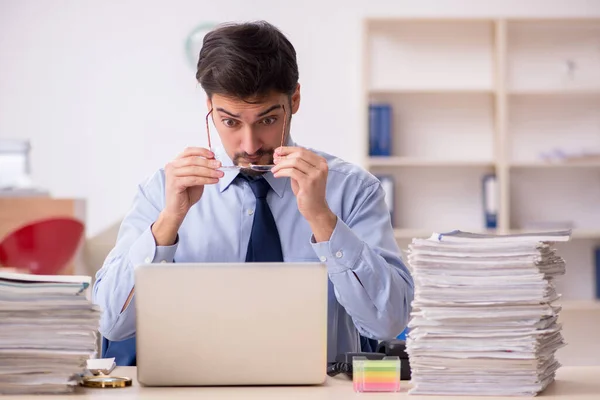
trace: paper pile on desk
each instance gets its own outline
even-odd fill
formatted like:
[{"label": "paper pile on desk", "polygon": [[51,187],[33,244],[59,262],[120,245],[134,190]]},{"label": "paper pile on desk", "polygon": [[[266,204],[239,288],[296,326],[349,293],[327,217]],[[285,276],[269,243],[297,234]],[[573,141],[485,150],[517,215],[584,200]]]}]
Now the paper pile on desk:
[{"label": "paper pile on desk", "polygon": [[555,351],[564,345],[560,324],[556,322],[560,309],[556,302],[558,298],[553,282],[554,278],[565,273],[565,263],[552,246],[552,242],[570,240],[570,231],[536,234],[504,236],[478,235],[456,231],[446,234],[434,234],[428,239],[414,239],[409,247],[409,263],[415,283],[415,293],[407,347],[412,373],[413,394],[476,395],[536,395],[554,380],[555,372],[560,365],[554,357]]},{"label": "paper pile on desk", "polygon": [[97,341],[96,332],[98,328],[100,315],[99,308],[91,303],[85,292],[91,281],[90,277],[72,276],[42,276],[0,272],[0,394],[66,393],[72,391],[76,382],[77,375],[85,372],[86,360],[96,355]]}]

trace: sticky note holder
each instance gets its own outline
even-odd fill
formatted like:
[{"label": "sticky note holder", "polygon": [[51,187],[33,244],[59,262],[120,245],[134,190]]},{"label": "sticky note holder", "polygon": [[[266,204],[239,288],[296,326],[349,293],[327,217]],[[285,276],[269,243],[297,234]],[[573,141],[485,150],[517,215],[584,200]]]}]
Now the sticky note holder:
[{"label": "sticky note holder", "polygon": [[400,370],[401,368],[399,356],[389,356],[379,360],[370,360],[365,357],[353,357],[353,385],[355,392],[398,392],[400,389]]}]

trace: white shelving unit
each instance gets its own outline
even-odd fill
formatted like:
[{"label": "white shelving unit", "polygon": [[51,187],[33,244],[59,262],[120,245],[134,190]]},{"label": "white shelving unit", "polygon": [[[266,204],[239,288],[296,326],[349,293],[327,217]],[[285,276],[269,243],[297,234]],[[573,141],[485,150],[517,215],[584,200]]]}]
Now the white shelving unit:
[{"label": "white shelving unit", "polygon": [[[535,223],[569,223],[574,226],[573,241],[559,245],[568,264],[567,274],[559,283],[564,300],[576,305],[587,304],[596,311],[594,247],[600,246],[600,157],[568,162],[549,162],[541,156],[560,148],[568,152],[585,150],[600,152],[600,19],[436,19],[381,18],[365,20],[363,51],[363,117],[365,152],[364,165],[375,175],[390,175],[395,181],[394,222],[396,238],[403,249],[413,237],[426,237],[435,232],[459,229],[480,232],[485,231],[482,186],[484,174],[495,173],[498,180],[498,225],[495,232],[506,233],[536,230]],[[386,103],[392,106],[392,157],[368,157],[369,120],[368,107],[369,103]]]}]

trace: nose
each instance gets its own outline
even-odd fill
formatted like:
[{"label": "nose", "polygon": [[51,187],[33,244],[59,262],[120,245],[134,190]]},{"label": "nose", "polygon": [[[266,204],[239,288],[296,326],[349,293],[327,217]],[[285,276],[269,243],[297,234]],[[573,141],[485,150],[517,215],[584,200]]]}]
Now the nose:
[{"label": "nose", "polygon": [[258,139],[258,135],[254,132],[252,128],[248,127],[242,134],[241,149],[248,154],[252,155],[258,151],[262,146],[262,142]]}]

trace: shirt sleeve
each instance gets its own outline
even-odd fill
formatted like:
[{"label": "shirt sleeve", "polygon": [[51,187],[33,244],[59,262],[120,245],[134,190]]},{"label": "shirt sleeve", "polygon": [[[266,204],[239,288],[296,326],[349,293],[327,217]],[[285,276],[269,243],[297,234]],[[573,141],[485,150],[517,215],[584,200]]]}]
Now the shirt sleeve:
[{"label": "shirt sleeve", "polygon": [[329,278],[333,284],[336,298],[350,316],[358,330],[363,336],[380,340],[394,339],[403,331],[408,322],[411,304],[414,294],[414,285],[410,272],[403,262],[394,236],[388,209],[385,202],[385,192],[378,181],[357,192],[358,200],[345,223],[338,215],[337,222],[329,241],[315,243],[314,235],[311,239],[311,244],[317,256],[327,265]]},{"label": "shirt sleeve", "polygon": [[93,301],[102,308],[103,312],[100,322],[99,332],[109,340],[114,341],[124,340],[135,335],[135,294],[126,309],[122,310],[134,286],[134,269],[136,265],[159,262],[172,262],[177,248],[177,243],[171,246],[157,246],[151,229],[164,205],[164,179],[161,171],[156,174],[145,184],[139,186],[130,210],[122,221],[115,246],[107,257],[101,269],[97,272],[93,290]]}]

